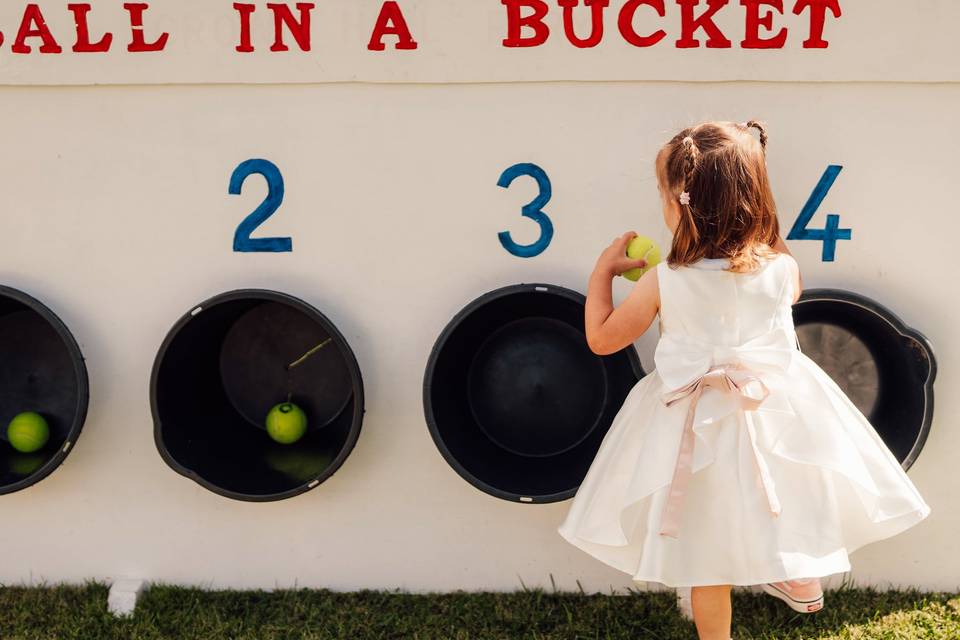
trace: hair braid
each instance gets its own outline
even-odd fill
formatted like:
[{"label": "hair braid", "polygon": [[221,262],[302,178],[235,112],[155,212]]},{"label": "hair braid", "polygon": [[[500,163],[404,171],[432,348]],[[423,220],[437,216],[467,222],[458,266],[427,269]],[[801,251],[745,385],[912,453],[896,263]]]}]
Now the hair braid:
[{"label": "hair braid", "polygon": [[757,121],[751,120],[745,123],[745,127],[750,128],[756,128],[759,132],[761,146],[765,152],[767,147],[768,137],[766,131],[762,123]]},{"label": "hair braid", "polygon": [[688,135],[682,139],[681,143],[684,149],[683,165],[684,185],[684,190],[688,190],[688,186],[692,183],[693,175],[698,167],[701,155],[696,143],[692,137]]},{"label": "hair braid", "polygon": [[[694,218],[693,205],[689,191],[695,173],[699,167],[701,156],[700,150],[692,136],[688,135],[681,140],[683,153],[681,166],[683,173],[683,194],[681,194],[681,214],[680,225],[685,229],[685,233],[695,241],[699,240],[700,234]],[[684,203],[684,193],[686,198]]]}]

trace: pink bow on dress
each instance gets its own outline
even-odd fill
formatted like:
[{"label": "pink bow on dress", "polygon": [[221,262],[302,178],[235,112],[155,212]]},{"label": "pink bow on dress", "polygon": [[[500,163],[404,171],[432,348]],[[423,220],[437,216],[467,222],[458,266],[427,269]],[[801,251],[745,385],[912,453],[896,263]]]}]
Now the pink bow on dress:
[{"label": "pink bow on dress", "polygon": [[779,515],[781,509],[768,468],[757,447],[756,440],[756,430],[749,412],[755,411],[769,394],[769,389],[758,376],[741,365],[729,364],[713,366],[704,374],[685,386],[664,394],[664,403],[669,406],[684,398],[691,397],[684,425],[675,469],[661,520],[661,534],[676,538],[678,535],[682,508],[692,471],[695,436],[693,426],[697,405],[701,395],[707,387],[738,395],[739,409],[736,413],[747,431],[754,455],[758,477],[766,495],[770,510],[774,516]]},{"label": "pink bow on dress", "polygon": [[[677,538],[679,531],[681,514],[689,482],[693,474],[696,413],[701,396],[708,387],[726,396],[712,398],[701,411],[707,415],[701,422],[718,420],[732,411],[748,435],[754,455],[758,480],[763,489],[771,512],[774,516],[779,515],[781,508],[769,470],[758,448],[753,413],[758,410],[771,392],[760,376],[767,374],[780,376],[788,369],[796,350],[796,335],[782,327],[735,346],[704,343],[688,336],[665,333],[658,344],[655,360],[662,379],[671,390],[663,394],[662,400],[668,407],[685,398],[690,398],[673,475],[661,520],[661,535]],[[794,412],[781,395],[771,408],[764,405],[764,410]]]}]

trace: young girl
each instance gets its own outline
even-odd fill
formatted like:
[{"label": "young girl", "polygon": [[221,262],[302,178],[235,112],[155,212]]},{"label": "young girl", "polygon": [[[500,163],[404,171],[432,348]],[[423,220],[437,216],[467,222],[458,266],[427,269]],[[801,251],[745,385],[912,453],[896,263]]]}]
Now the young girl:
[{"label": "young girl", "polygon": [[558,531],[567,541],[639,581],[652,581],[675,587],[691,587],[693,617],[702,640],[728,640],[731,626],[731,585],[760,585],[799,611],[815,611],[823,605],[819,577],[851,570],[847,554],[864,545],[899,533],[923,520],[931,511],[874,429],[831,378],[799,349],[791,311],[803,288],[798,265],[781,239],[765,161],[767,135],[759,123],[709,122],[681,131],[660,150],[655,165],[666,224],[674,236],[667,261],[644,273],[620,307],[612,308],[611,278],[646,263],[627,258],[624,250],[635,233],[624,233],[600,255],[590,279],[585,314],[586,336],[593,353],[614,354],[638,339],[659,313],[660,338],[654,354],[656,369],[637,383],[624,400]]}]

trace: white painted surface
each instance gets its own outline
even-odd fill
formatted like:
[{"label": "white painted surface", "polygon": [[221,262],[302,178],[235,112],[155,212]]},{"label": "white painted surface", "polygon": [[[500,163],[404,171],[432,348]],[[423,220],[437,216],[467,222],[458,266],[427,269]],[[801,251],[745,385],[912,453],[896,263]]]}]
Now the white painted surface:
[{"label": "white painted surface", "polygon": [[[585,291],[590,268],[612,237],[629,229],[666,241],[651,164],[658,146],[680,126],[706,118],[767,118],[771,137],[769,163],[785,232],[829,162],[845,165],[815,222],[836,211],[854,239],[839,243],[836,263],[821,263],[819,242],[791,242],[808,287],[841,286],[877,299],[931,338],[939,360],[935,419],[928,443],[910,474],[933,509],[931,517],[913,530],[855,553],[855,580],[954,590],[960,569],[955,543],[960,524],[960,436],[951,418],[959,413],[955,325],[960,303],[947,293],[960,222],[953,196],[960,88],[956,85],[707,83],[554,83],[474,86],[370,85],[45,88],[0,88],[0,213],[0,281],[33,294],[58,313],[78,338],[90,371],[91,403],[85,430],[63,467],[31,489],[0,497],[0,582],[72,581],[121,575],[217,587],[321,586],[338,589],[401,587],[413,590],[518,589],[522,584],[592,589],[632,586],[629,578],[568,545],[555,531],[569,504],[533,505],[505,502],[475,490],[446,464],[427,433],[421,402],[422,374],[438,332],[463,305],[490,289],[520,282],[547,282]],[[212,294],[243,287],[273,288],[301,297],[327,314],[351,343],[364,374],[367,413],[354,454],[333,477],[309,493],[280,503],[254,504],[222,499],[168,469],[154,448],[148,393],[150,368],[157,348],[175,319]],[[286,178],[287,200],[260,233],[294,237],[293,254],[234,254],[230,248],[235,227],[266,193],[261,179],[252,177],[241,196],[227,196],[228,180],[237,163],[262,156],[278,164]],[[546,208],[557,229],[552,246],[537,259],[516,259],[501,248],[496,233],[509,229],[518,243],[532,242],[540,232],[519,210],[536,192],[531,180],[520,179],[507,191],[494,184],[506,166],[536,161],[551,177],[555,196]],[[637,343],[647,370],[651,369],[656,328]],[[614,289],[618,303],[632,286],[621,278]]]},{"label": "white painted surface", "polygon": [[133,614],[138,600],[145,588],[145,584],[143,580],[127,578],[114,581],[109,588],[107,607],[109,612],[118,617],[125,617]]},{"label": "white painted surface", "polygon": [[[154,0],[145,14],[145,39],[152,43],[163,31],[171,35],[163,53],[127,53],[130,34],[129,16],[120,0],[92,0],[89,21],[92,40],[109,31],[116,36],[110,53],[72,53],[76,26],[64,0],[39,0],[45,19],[64,51],[59,55],[10,53],[27,2],[18,0],[0,2],[0,29],[7,39],[0,49],[0,84],[209,83],[308,83],[336,81],[409,82],[453,82],[597,80],[960,81],[960,43],[954,28],[960,20],[960,4],[954,0],[840,0],[841,18],[827,14],[824,33],[828,49],[804,49],[801,44],[810,34],[810,10],[793,15],[797,0],[783,0],[784,16],[774,12],[773,31],[759,33],[765,38],[786,27],[789,35],[782,50],[741,49],[740,44],[745,35],[745,9],[735,0],[716,13],[716,22],[733,45],[728,49],[707,49],[703,30],[698,31],[699,49],[678,49],[675,44],[681,33],[681,12],[675,0],[665,0],[666,16],[660,19],[651,8],[640,7],[633,23],[642,36],[662,29],[668,35],[654,47],[638,48],[626,43],[618,30],[618,14],[628,1],[612,0],[605,16],[605,40],[594,49],[577,49],[566,40],[557,0],[548,0],[550,39],[537,48],[507,48],[501,43],[507,35],[507,11],[499,0],[400,0],[400,4],[418,48],[410,51],[395,51],[396,37],[385,37],[385,52],[366,49],[382,3],[378,0],[322,0],[312,12],[313,35],[310,52],[300,51],[287,36],[291,51],[272,53],[273,19],[263,0],[248,0],[258,7],[252,18],[254,53],[238,53],[239,20],[231,2],[198,2],[194,0]],[[589,13],[581,6],[574,15],[579,37],[589,35]],[[706,3],[700,2],[695,15],[703,13]]]}]

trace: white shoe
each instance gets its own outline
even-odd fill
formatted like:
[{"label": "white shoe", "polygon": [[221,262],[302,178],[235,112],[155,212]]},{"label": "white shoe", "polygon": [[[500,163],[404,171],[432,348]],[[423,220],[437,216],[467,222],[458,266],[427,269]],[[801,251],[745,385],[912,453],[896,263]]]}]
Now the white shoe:
[{"label": "white shoe", "polygon": [[795,580],[761,585],[764,592],[783,601],[792,609],[800,613],[813,613],[823,608],[824,597],[819,579],[810,579],[806,580]]},{"label": "white shoe", "polygon": [[678,609],[682,617],[691,621],[693,620],[692,597],[692,587],[681,587],[676,589],[677,603]]}]

